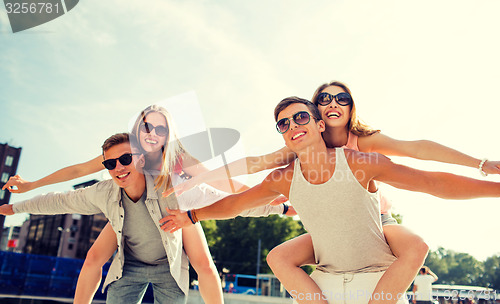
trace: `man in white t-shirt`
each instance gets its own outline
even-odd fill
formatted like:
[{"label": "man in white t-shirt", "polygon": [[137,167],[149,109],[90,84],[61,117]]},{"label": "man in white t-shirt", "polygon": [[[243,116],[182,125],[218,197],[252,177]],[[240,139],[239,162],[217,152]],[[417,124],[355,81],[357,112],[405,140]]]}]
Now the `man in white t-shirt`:
[{"label": "man in white t-shirt", "polygon": [[427,266],[423,266],[414,281],[413,286],[413,291],[414,295],[413,298],[413,303],[420,304],[432,304],[432,285],[438,278]]}]

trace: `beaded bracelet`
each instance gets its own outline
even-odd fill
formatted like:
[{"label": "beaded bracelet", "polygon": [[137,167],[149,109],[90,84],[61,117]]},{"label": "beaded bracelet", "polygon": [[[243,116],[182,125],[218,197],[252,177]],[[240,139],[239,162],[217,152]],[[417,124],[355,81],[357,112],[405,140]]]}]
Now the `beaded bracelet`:
[{"label": "beaded bracelet", "polygon": [[481,175],[485,177],[488,175],[488,174],[484,172],[483,167],[486,162],[487,161],[489,161],[485,158],[483,159],[482,159],[480,163],[478,168],[480,172]]}]

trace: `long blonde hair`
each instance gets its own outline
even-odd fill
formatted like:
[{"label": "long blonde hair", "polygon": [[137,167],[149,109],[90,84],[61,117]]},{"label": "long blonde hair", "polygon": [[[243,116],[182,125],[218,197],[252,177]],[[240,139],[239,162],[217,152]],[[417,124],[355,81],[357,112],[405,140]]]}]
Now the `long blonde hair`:
[{"label": "long blonde hair", "polygon": [[[135,139],[136,143],[135,143],[142,153],[147,154],[140,143],[139,136],[141,124],[145,123],[147,115],[154,112],[162,114],[165,118],[168,131],[167,137],[165,143],[162,147],[162,166],[159,174],[155,181],[155,189],[162,187],[164,189],[171,186],[171,174],[178,163],[181,163],[185,150],[178,138],[176,129],[170,114],[165,108],[158,105],[151,105],[144,109],[137,118],[131,132],[132,137]],[[145,166],[148,166],[147,161]]]},{"label": "long blonde hair", "polygon": [[347,93],[351,94],[352,102],[349,120],[347,125],[348,131],[358,136],[369,136],[380,132],[380,130],[374,129],[362,121],[358,116],[356,112],[356,108],[352,94],[349,88],[344,83],[337,81],[331,81],[333,82],[323,84],[318,87],[314,93],[312,98],[312,102],[317,106],[318,106],[317,98],[320,93],[326,88],[330,86],[336,86],[341,88]]}]

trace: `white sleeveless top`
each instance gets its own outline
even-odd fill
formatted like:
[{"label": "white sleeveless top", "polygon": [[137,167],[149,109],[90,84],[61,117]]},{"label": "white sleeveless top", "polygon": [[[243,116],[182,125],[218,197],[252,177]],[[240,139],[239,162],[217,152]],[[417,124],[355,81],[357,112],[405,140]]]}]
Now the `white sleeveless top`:
[{"label": "white sleeveless top", "polygon": [[289,195],[290,202],[297,212],[305,228],[311,234],[318,270],[331,273],[359,273],[385,271],[396,259],[392,253],[384,237],[381,224],[378,192],[372,193],[363,188],[351,171],[342,148],[336,148],[336,161],[334,174],[327,182],[317,185],[309,183],[302,174],[299,160],[295,159],[295,167]]}]

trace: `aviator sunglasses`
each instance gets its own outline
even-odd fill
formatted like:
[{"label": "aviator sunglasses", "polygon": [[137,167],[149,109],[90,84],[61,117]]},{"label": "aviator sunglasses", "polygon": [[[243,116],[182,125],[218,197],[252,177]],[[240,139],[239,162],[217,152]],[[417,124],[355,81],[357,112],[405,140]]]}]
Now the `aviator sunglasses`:
[{"label": "aviator sunglasses", "polygon": [[336,95],[332,95],[328,93],[324,92],[323,92],[318,95],[317,99],[317,103],[322,106],[326,106],[330,104],[334,99],[338,105],[345,106],[352,104],[352,97],[347,93],[343,92]]},{"label": "aviator sunglasses", "polygon": [[[293,121],[298,125],[305,125],[309,123],[310,119],[310,114],[305,111],[301,111],[296,113],[292,116]],[[281,134],[287,132],[290,126],[290,119],[288,118],[281,118],[276,124],[277,131]]]},{"label": "aviator sunglasses", "polygon": [[117,162],[118,160],[123,166],[127,166],[131,164],[133,155],[140,155],[140,153],[127,153],[122,155],[118,158],[112,159],[108,159],[102,162],[102,163],[107,170],[112,170],[116,168]]},{"label": "aviator sunglasses", "polygon": [[147,133],[151,133],[154,129],[156,134],[156,135],[161,136],[163,137],[167,135],[168,133],[169,132],[167,127],[159,125],[155,127],[151,123],[145,122],[140,125],[140,131]]}]

